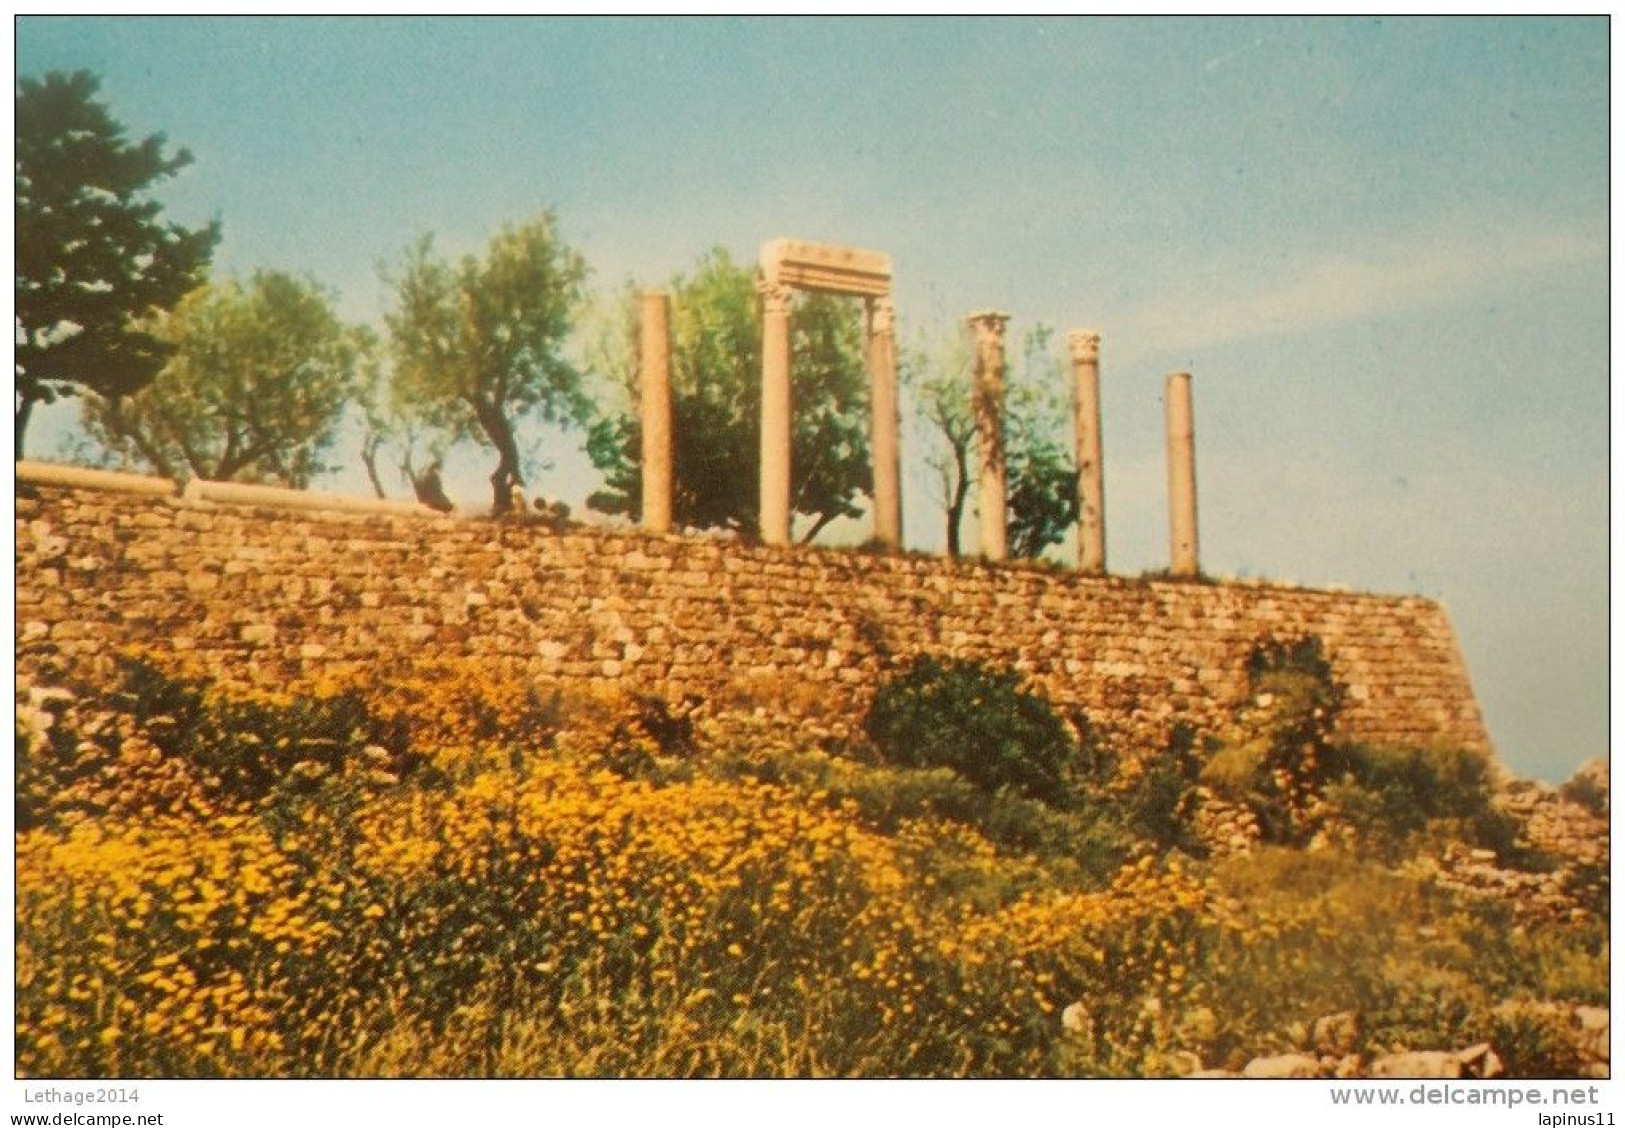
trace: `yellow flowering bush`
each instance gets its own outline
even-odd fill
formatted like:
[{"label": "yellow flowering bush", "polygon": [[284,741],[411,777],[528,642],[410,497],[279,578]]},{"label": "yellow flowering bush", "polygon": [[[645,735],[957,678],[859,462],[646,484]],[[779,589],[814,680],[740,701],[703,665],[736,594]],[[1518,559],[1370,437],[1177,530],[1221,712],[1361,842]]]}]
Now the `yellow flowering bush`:
[{"label": "yellow flowering bush", "polygon": [[321,917],[295,866],[251,815],[234,815],[205,820],[172,818],[140,823],[79,824],[63,835],[42,829],[20,834],[17,846],[18,962],[17,990],[18,1072],[28,1075],[98,1075],[237,1072],[282,1049],[274,1018],[287,996],[277,987],[289,962],[316,951],[333,936],[335,925]]},{"label": "yellow flowering bush", "polygon": [[51,717],[30,716],[19,771],[16,1064],[20,1076],[559,1076],[1125,1076],[1174,1072],[1191,1058],[1233,1067],[1246,1051],[1297,1048],[1293,1024],[1357,1006],[1368,1038],[1412,1037],[1437,1021],[1462,1034],[1493,1030],[1487,996],[1549,989],[1606,1000],[1606,937],[1519,939],[1436,890],[1338,854],[1272,849],[1228,861],[1187,860],[1126,836],[1101,804],[1058,810],[1020,795],[982,793],[949,776],[879,764],[762,714],[680,714],[611,693],[566,695],[466,666],[431,662],[368,685],[331,683],[249,695],[168,674],[68,703],[30,687]]},{"label": "yellow flowering bush", "polygon": [[[660,1061],[678,1072],[953,1074],[1056,1070],[1065,1058],[1057,1011],[1077,998],[1176,993],[1205,911],[1199,885],[1141,862],[1098,892],[1042,894],[1038,860],[1011,859],[962,821],[906,818],[892,835],[869,826],[854,799],[739,773],[658,781],[606,770],[606,749],[649,742],[614,698],[576,700],[568,720],[558,702],[440,674],[366,696],[372,715],[405,717],[443,769],[381,785],[348,750],[304,790],[268,786],[258,801],[214,802],[147,820],[109,811],[94,820],[36,827],[19,836],[19,1070],[26,1074],[341,1074],[359,1069],[407,1073],[438,1059],[424,1047],[459,1030],[460,1068],[589,1071],[597,1060],[637,1073]],[[647,1056],[639,1061],[583,1048],[579,1063],[534,1056],[538,1027],[560,1028],[589,1001],[627,1018]],[[491,1000],[525,1000],[525,1024]],[[1099,1035],[1114,1047],[1133,1036],[1114,1027]],[[528,747],[502,737],[508,724],[531,739]]]}]

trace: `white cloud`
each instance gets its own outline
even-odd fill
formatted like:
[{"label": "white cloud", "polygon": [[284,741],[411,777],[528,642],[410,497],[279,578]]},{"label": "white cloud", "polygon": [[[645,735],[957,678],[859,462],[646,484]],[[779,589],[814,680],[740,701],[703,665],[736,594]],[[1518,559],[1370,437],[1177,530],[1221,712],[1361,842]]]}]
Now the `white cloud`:
[{"label": "white cloud", "polygon": [[1510,282],[1522,284],[1533,275],[1554,269],[1607,260],[1606,238],[1585,238],[1562,231],[1487,229],[1388,234],[1385,239],[1269,271],[1255,264],[1230,263],[1152,302],[1130,308],[1114,319],[1122,353],[1177,352],[1241,341],[1317,330],[1396,313],[1450,305]]}]

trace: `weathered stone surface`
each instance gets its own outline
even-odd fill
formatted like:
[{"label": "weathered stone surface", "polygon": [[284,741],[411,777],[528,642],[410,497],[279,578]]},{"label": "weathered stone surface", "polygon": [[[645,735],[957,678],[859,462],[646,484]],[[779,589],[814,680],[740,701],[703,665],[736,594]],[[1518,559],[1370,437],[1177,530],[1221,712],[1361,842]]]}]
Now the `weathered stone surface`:
[{"label": "weathered stone surface", "polygon": [[1457,1057],[1461,1064],[1465,1076],[1488,1079],[1503,1076],[1505,1072],[1504,1064],[1489,1043],[1480,1043],[1457,1052]]},{"label": "weathered stone surface", "polygon": [[1314,1078],[1320,1076],[1321,1070],[1319,1060],[1306,1054],[1292,1053],[1255,1058],[1248,1062],[1242,1072],[1242,1076],[1250,1078]]},{"label": "weathered stone surface", "polygon": [[1079,1033],[1088,1031],[1092,1025],[1092,1018],[1084,1004],[1080,1002],[1074,1002],[1062,1010],[1062,1022],[1063,1028],[1070,1032]]},{"label": "weathered stone surface", "polygon": [[[1419,859],[1410,867],[1419,876],[1470,896],[1510,901],[1525,917],[1575,919],[1587,915],[1586,902],[1595,901],[1596,870],[1608,866],[1609,821],[1546,784],[1535,781],[1503,779],[1494,803],[1517,823],[1522,840],[1558,862],[1554,872],[1538,875],[1502,865],[1495,852],[1452,844],[1436,858]],[[1602,803],[1607,804],[1606,773],[1591,778]]]},{"label": "weathered stone surface", "polygon": [[755,546],[712,539],[434,517],[403,517],[215,505],[191,510],[168,498],[39,483],[17,516],[16,599],[30,628],[21,663],[81,665],[129,644],[163,648],[171,639],[190,639],[192,658],[226,681],[249,681],[251,655],[305,656],[304,676],[426,659],[501,660],[507,673],[552,682],[616,680],[640,692],[720,696],[770,679],[798,689],[796,706],[840,729],[855,723],[883,678],[921,653],[966,656],[1021,668],[1057,703],[1083,711],[1102,735],[1129,750],[1162,748],[1176,719],[1215,732],[1246,699],[1245,661],[1262,636],[1320,635],[1338,681],[1362,691],[1344,710],[1341,735],[1381,743],[1447,742],[1488,751],[1488,739],[1442,608],[1425,600],[1238,585],[1131,580],[956,561]]},{"label": "weathered stone surface", "polygon": [[1164,399],[1165,406],[1170,534],[1170,572],[1180,576],[1196,576],[1199,571],[1199,552],[1193,415],[1190,372],[1172,372],[1166,377]]},{"label": "weathered stone surface", "polygon": [[1464,1064],[1457,1053],[1450,1051],[1412,1051],[1380,1056],[1370,1063],[1367,1073],[1372,1077],[1430,1079],[1438,1078],[1459,1078],[1465,1076]]}]

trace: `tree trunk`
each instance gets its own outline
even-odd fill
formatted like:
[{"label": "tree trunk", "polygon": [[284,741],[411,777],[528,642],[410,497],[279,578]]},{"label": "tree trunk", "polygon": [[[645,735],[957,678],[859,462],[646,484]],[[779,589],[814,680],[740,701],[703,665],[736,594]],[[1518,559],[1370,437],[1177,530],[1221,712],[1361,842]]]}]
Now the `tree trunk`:
[{"label": "tree trunk", "polygon": [[824,528],[836,518],[837,514],[820,514],[815,522],[803,536],[799,542],[803,545],[809,545]]},{"label": "tree trunk", "polygon": [[476,407],[477,419],[499,456],[498,466],[490,477],[493,488],[493,514],[506,515],[512,508],[512,495],[514,488],[523,484],[516,441],[511,425],[499,406],[481,404]]},{"label": "tree trunk", "polygon": [[24,394],[20,399],[15,414],[15,432],[14,436],[15,460],[19,461],[24,458],[24,435],[36,400]]},{"label": "tree trunk", "polygon": [[377,456],[383,440],[375,434],[369,434],[363,442],[360,454],[369,479],[377,498],[386,499],[387,495],[382,485],[377,468]]},{"label": "tree trunk", "polygon": [[946,508],[946,539],[948,556],[958,558],[961,554],[960,529],[963,513],[971,483],[966,446],[961,445],[954,448],[956,472],[956,481],[951,498]]}]

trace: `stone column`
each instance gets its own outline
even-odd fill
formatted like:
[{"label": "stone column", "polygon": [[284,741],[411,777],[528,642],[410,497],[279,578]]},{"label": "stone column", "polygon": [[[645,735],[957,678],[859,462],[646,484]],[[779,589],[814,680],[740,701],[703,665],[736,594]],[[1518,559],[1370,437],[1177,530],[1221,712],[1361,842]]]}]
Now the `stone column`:
[{"label": "stone column", "polygon": [[764,302],[763,319],[761,448],[760,471],[760,532],[763,543],[774,545],[788,544],[790,539],[791,407],[791,369],[789,315],[792,291],[772,280],[764,280],[759,287]]},{"label": "stone column", "polygon": [[1007,555],[1006,528],[1006,458],[1003,421],[1004,403],[1004,360],[1003,337],[1008,314],[995,311],[982,311],[968,316],[976,338],[972,405],[978,440],[979,464],[979,525],[981,554],[989,560],[1004,560]]},{"label": "stone column", "polygon": [[1078,522],[1078,567],[1083,573],[1102,574],[1105,570],[1104,498],[1100,399],[1099,395],[1099,334],[1091,329],[1070,332],[1067,338],[1074,371],[1074,412],[1079,511]]},{"label": "stone column", "polygon": [[668,295],[658,291],[645,291],[641,296],[640,380],[642,500],[641,523],[647,531],[663,534],[670,532],[672,521],[672,419],[671,415],[669,301]]},{"label": "stone column", "polygon": [[1191,377],[1190,372],[1173,372],[1166,377],[1165,397],[1169,478],[1169,504],[1171,553],[1170,570],[1173,575],[1194,576],[1199,574],[1198,534]]},{"label": "stone column", "polygon": [[871,448],[873,468],[874,535],[879,543],[894,551],[901,547],[901,514],[897,369],[895,343],[894,309],[889,296],[867,301],[868,339],[867,357],[871,394]]}]

